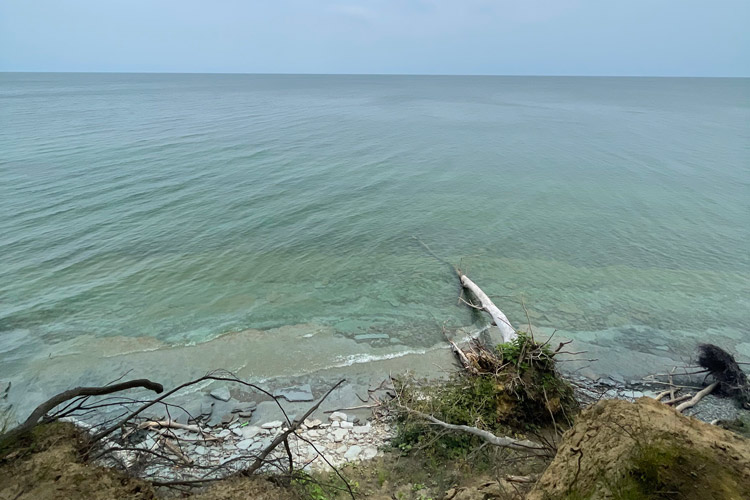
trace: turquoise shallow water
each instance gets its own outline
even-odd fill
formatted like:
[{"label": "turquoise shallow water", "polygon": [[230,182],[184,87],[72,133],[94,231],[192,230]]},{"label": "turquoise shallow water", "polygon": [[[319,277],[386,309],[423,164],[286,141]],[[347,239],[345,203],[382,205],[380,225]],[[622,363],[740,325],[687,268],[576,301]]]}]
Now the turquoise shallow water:
[{"label": "turquoise shallow water", "polygon": [[[36,360],[72,344],[81,352],[94,340],[90,363],[114,352],[200,343],[227,333],[286,327],[324,329],[334,338],[384,332],[390,338],[358,343],[362,354],[386,342],[393,353],[441,343],[441,327],[478,326],[482,320],[458,305],[456,279],[411,238],[417,234],[439,254],[465,268],[515,322],[525,323],[524,300],[534,325],[559,328],[582,340],[625,345],[644,352],[672,352],[680,357],[703,334],[750,357],[750,79],[203,75],[0,74],[0,377],[33,381]],[[304,353],[265,352],[263,363],[302,367],[309,361]],[[74,381],[89,368],[67,374]]]}]

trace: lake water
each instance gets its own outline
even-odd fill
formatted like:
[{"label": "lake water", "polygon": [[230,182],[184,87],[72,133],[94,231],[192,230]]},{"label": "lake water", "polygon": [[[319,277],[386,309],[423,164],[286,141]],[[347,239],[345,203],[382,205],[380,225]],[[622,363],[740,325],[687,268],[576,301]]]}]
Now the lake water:
[{"label": "lake water", "polygon": [[[247,377],[265,378],[423,351],[443,343],[442,330],[479,329],[484,319],[457,304],[457,279],[413,238],[417,235],[442,257],[462,267],[520,327],[529,321],[538,328],[558,328],[568,336],[595,345],[684,358],[700,338],[713,340],[747,358],[750,352],[750,79],[82,74],[3,74],[0,80],[0,378],[28,388],[30,396],[130,367],[128,355],[148,351],[173,360],[168,372],[177,376],[212,349],[211,363],[240,363]],[[228,336],[253,337],[256,347],[240,354],[208,347]],[[54,364],[69,355],[75,362]]]}]

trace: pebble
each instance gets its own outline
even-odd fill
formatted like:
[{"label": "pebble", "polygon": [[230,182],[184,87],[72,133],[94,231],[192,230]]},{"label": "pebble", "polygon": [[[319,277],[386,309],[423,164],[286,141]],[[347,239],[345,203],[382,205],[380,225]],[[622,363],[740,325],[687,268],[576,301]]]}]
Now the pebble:
[{"label": "pebble", "polygon": [[304,424],[307,428],[311,429],[319,427],[322,423],[321,420],[317,419],[305,419]]},{"label": "pebble", "polygon": [[236,447],[243,450],[247,450],[250,446],[254,444],[254,441],[251,439],[245,439],[236,443]]},{"label": "pebble", "polygon": [[261,432],[261,428],[256,426],[248,426],[239,429],[240,435],[245,439],[249,439],[253,438]]},{"label": "pebble", "polygon": [[348,449],[344,455],[344,459],[351,461],[357,458],[363,449],[361,447],[357,445],[353,445]]},{"label": "pebble", "polygon": [[[220,440],[210,443],[183,443],[185,454],[194,461],[195,467],[183,467],[178,474],[167,466],[147,463],[144,470],[160,479],[188,479],[202,477],[207,468],[222,464],[227,464],[222,474],[236,472],[248,467],[257,453],[270,445],[274,436],[282,432],[283,421],[278,420],[254,425],[241,424],[243,421],[235,421],[223,427],[218,421],[213,427],[204,420],[197,425]],[[339,466],[352,461],[371,459],[378,455],[378,447],[390,440],[393,432],[389,424],[377,422],[355,425],[351,416],[341,412],[334,412],[330,423],[324,423],[317,419],[309,419],[304,422],[301,437],[311,441],[311,445],[293,434],[289,438],[295,465],[309,464],[312,469],[327,469],[327,463],[319,457],[315,449],[319,449],[332,464]],[[234,400],[224,403],[214,399],[213,411],[214,417],[224,416],[224,420],[237,417],[240,412],[230,413],[235,404]],[[270,453],[269,460],[286,460],[286,451],[282,445]],[[118,457],[122,463],[134,463],[138,456],[131,452],[117,452],[125,454]],[[141,447],[156,443],[150,435],[136,446]],[[185,438],[195,437],[185,431],[175,430],[177,436]]]},{"label": "pebble", "polygon": [[341,412],[334,412],[330,414],[329,419],[330,421],[334,422],[341,421],[345,421],[347,420],[347,416],[345,413]]}]

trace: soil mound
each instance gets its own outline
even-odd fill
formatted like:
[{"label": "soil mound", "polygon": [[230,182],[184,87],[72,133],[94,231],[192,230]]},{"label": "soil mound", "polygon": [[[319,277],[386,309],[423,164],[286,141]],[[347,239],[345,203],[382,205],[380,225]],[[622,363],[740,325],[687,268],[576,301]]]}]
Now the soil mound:
[{"label": "soil mound", "polygon": [[603,401],[582,412],[573,428],[567,431],[556,456],[528,498],[534,500],[615,498],[620,499],[750,499],[750,441],[733,433],[680,414],[669,407],[650,398],[642,398],[634,403],[620,400]]},{"label": "soil mound", "polygon": [[[91,465],[83,460],[80,454],[83,434],[70,423],[52,423],[37,426],[26,436],[0,450],[0,500],[49,500],[72,499],[103,500],[149,500],[161,498],[174,498],[175,494],[166,490],[158,491],[148,482],[124,475],[115,469]],[[276,486],[261,478],[229,478],[211,485],[191,497],[197,500],[230,500],[251,498],[261,500],[289,500],[294,498],[290,491]]]},{"label": "soil mound", "polygon": [[122,475],[115,470],[92,466],[82,462],[80,458],[79,449],[82,434],[71,424],[63,423],[36,426],[29,436],[14,445],[12,450],[5,450],[0,459],[0,499],[54,500],[71,498],[83,498],[95,500],[109,500],[114,498],[132,500],[149,500],[154,498],[154,492],[149,483]]}]

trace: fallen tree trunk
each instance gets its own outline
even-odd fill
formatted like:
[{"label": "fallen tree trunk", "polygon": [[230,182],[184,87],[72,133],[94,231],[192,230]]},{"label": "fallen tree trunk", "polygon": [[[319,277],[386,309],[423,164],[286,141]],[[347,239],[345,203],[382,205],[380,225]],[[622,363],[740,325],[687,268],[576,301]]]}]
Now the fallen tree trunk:
[{"label": "fallen tree trunk", "polygon": [[459,278],[463,287],[467,289],[479,300],[481,309],[488,313],[499,330],[504,343],[511,341],[518,337],[517,333],[505,315],[477,285],[464,274],[459,272]]},{"label": "fallen tree trunk", "polygon": [[430,247],[415,235],[413,238],[423,246],[431,256],[450,267],[455,272],[459,279],[462,286],[470,291],[480,302],[481,306],[476,306],[472,304],[467,304],[478,309],[484,310],[491,316],[493,323],[499,328],[504,343],[515,339],[518,335],[505,315],[478,286],[463,273],[460,269],[434,253]]},{"label": "fallen tree trunk", "polygon": [[680,412],[692,407],[696,404],[705,396],[713,391],[719,384],[718,381],[711,384],[703,389],[697,393],[689,400],[680,404],[676,408],[677,411]]}]

